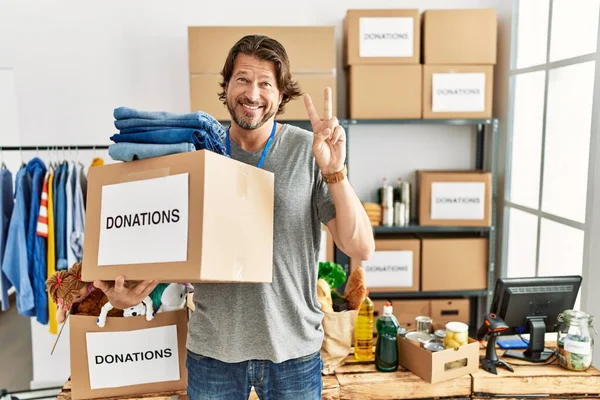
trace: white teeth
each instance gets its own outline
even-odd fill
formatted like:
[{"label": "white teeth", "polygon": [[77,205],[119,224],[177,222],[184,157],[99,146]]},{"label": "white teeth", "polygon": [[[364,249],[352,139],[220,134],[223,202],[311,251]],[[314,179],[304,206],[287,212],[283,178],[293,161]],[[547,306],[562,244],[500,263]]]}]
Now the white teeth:
[{"label": "white teeth", "polygon": [[242,104],[243,107],[249,109],[254,110],[256,110],[260,107],[256,106],[251,106],[244,104]]}]

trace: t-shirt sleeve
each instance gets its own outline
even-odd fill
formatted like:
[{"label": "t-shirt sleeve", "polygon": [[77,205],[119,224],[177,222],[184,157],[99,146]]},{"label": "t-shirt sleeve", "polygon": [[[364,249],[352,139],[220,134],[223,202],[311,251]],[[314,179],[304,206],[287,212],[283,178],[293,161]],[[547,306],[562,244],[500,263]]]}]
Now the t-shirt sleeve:
[{"label": "t-shirt sleeve", "polygon": [[315,206],[317,211],[318,218],[321,223],[326,224],[330,221],[336,216],[336,212],[333,200],[329,191],[328,186],[323,180],[320,171],[317,166],[317,171],[315,179],[316,184],[315,188],[314,197]]}]

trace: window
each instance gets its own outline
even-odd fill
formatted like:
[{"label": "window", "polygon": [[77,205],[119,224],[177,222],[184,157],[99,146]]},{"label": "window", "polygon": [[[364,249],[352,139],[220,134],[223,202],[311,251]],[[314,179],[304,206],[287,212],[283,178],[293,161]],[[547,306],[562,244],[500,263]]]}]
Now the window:
[{"label": "window", "polygon": [[587,0],[574,4],[572,0],[517,0],[515,4],[512,55],[510,74],[510,93],[505,202],[503,273],[509,277],[541,276],[583,274],[584,247],[591,222],[586,220],[588,204],[590,152],[596,69],[598,26],[600,18],[600,0]]}]

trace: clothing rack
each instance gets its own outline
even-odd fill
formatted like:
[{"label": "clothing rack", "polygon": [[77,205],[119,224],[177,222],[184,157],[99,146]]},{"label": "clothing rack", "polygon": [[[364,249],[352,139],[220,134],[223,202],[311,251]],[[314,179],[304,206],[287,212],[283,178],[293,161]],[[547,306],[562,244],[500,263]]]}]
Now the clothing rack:
[{"label": "clothing rack", "polygon": [[68,149],[77,150],[97,150],[108,149],[110,145],[103,144],[105,145],[60,145],[50,146],[46,145],[42,146],[0,146],[0,151],[27,151],[50,150],[70,150]]}]

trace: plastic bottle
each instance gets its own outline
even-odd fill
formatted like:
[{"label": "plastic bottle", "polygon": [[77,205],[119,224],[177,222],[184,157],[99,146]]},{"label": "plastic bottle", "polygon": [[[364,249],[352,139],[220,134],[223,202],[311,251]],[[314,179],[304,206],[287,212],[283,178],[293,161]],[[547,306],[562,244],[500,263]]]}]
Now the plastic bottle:
[{"label": "plastic bottle", "polygon": [[392,313],[393,309],[390,303],[388,301],[383,308],[383,315],[377,320],[376,327],[378,334],[375,355],[375,363],[377,370],[384,372],[390,372],[398,370],[398,349],[397,336],[399,328],[399,323]]},{"label": "plastic bottle", "polygon": [[356,360],[363,361],[373,360],[374,356],[373,351],[373,303],[367,295],[360,307],[355,326],[354,339],[354,356]]}]

